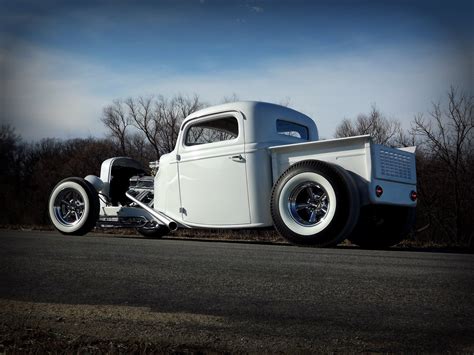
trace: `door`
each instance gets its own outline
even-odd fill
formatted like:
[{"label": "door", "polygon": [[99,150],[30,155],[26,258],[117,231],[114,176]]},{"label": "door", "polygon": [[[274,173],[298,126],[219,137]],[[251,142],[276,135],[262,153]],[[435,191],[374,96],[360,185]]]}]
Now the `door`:
[{"label": "door", "polygon": [[230,112],[192,120],[184,126],[179,145],[179,160],[178,164],[182,211],[184,223],[206,226],[244,225],[250,223],[244,142],[243,118],[241,114],[234,112]]}]

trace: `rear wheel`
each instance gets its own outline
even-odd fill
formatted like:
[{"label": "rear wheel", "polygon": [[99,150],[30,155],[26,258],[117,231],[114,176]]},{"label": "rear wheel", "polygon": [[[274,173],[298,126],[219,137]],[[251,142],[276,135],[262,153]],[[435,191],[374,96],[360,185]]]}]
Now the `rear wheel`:
[{"label": "rear wheel", "polygon": [[95,226],[99,216],[99,199],[97,193],[92,185],[84,179],[76,177],[72,177],[63,180],[56,185],[51,194],[49,199],[48,208],[49,216],[55,228],[61,233],[71,235],[83,235],[90,231]]},{"label": "rear wheel", "polygon": [[169,228],[163,225],[158,225],[157,227],[151,228],[144,227],[140,228],[137,228],[137,230],[140,234],[146,238],[155,239],[159,239],[168,234],[169,234],[170,230]]},{"label": "rear wheel", "polygon": [[272,191],[271,208],[272,217],[276,228],[283,237],[292,243],[300,245],[310,245],[322,247],[333,246],[339,243],[352,230],[358,217],[359,199],[350,176],[340,169],[325,162],[308,160],[296,163],[283,173],[276,183]]},{"label": "rear wheel", "polygon": [[415,222],[415,208],[411,207],[382,205],[370,205],[362,208],[359,220],[350,237],[350,241],[364,248],[375,249],[387,248],[397,244],[407,237]]}]

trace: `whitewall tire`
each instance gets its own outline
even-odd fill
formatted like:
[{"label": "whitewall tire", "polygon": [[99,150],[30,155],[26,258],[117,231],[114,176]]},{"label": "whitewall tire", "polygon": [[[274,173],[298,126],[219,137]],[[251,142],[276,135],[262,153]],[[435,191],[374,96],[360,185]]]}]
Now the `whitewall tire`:
[{"label": "whitewall tire", "polygon": [[320,246],[318,247],[334,246],[343,240],[353,228],[358,218],[359,202],[358,194],[354,184],[349,174],[339,168],[324,162],[312,160],[295,163],[281,175],[272,190],[271,211],[275,227],[282,236],[293,244]]},{"label": "whitewall tire", "polygon": [[83,235],[90,231],[95,226],[99,216],[99,199],[97,193],[92,185],[84,179],[76,177],[72,177],[63,180],[56,185],[50,196],[48,204],[48,211],[50,219],[56,229],[63,234],[76,235]]}]

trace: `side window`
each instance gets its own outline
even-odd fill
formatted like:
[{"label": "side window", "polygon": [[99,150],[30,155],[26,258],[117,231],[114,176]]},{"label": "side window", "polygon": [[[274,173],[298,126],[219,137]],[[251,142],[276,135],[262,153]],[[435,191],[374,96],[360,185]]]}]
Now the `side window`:
[{"label": "side window", "polygon": [[185,145],[190,146],[212,143],[234,139],[238,137],[238,120],[234,117],[226,117],[197,123],[191,126],[187,131],[185,141]]},{"label": "side window", "polygon": [[285,135],[305,140],[308,140],[309,136],[308,132],[308,128],[302,125],[287,121],[278,119],[276,122],[277,129],[277,133],[283,135]]}]

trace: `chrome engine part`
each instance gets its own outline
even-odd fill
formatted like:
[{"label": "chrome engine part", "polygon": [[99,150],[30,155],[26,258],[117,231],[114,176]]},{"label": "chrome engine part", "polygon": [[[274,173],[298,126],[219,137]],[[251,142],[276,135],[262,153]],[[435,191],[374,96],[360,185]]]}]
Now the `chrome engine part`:
[{"label": "chrome engine part", "polygon": [[[153,176],[134,176],[130,178],[130,186],[127,194],[131,195],[133,198],[150,207],[153,207],[154,195],[154,180]],[[133,201],[129,206],[134,206],[137,204]]]},{"label": "chrome engine part", "polygon": [[143,212],[143,207],[126,196],[128,194],[141,204],[152,208],[154,199],[154,191],[153,187],[154,181],[152,176],[143,176],[137,175],[131,177],[129,180],[129,186],[123,198],[128,202],[123,205],[115,207],[117,210],[116,214],[101,217],[98,222],[98,226],[103,227],[128,228],[132,228],[153,227],[157,225],[156,221],[149,213]]},{"label": "chrome engine part", "polygon": [[130,187],[125,196],[133,202],[128,206],[133,207],[140,207],[147,211],[156,220],[147,222],[146,228],[152,228],[157,227],[157,223],[165,225],[171,230],[177,230],[177,223],[169,218],[161,214],[160,212],[153,210],[154,194],[153,184],[155,179],[151,176],[133,176],[130,180]]}]

